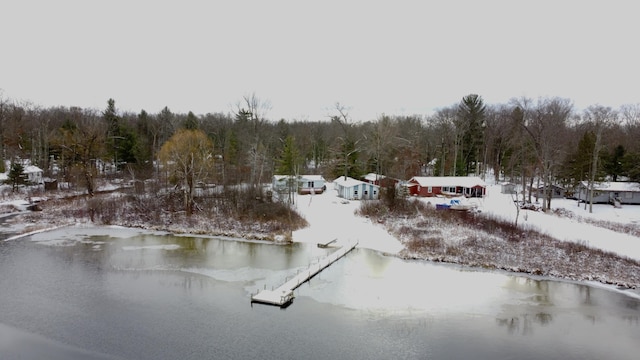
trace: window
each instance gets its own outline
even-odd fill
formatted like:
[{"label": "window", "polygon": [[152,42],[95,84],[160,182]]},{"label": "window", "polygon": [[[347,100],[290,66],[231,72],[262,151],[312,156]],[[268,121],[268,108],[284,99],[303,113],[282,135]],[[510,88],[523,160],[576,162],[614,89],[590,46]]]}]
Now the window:
[{"label": "window", "polygon": [[314,183],[315,182],[311,181],[307,183],[307,187],[310,188],[314,188]]},{"label": "window", "polygon": [[368,195],[368,191],[366,189],[364,192],[364,195]]},{"label": "window", "polygon": [[430,193],[434,192],[432,190],[432,186],[428,186],[427,192]]},{"label": "window", "polygon": [[358,195],[358,191],[356,188],[354,191],[354,195],[357,196]]}]

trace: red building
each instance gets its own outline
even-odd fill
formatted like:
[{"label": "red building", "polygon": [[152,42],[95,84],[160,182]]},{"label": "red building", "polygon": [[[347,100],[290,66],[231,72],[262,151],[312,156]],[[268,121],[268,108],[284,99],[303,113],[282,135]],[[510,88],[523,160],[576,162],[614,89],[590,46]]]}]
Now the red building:
[{"label": "red building", "polygon": [[407,184],[409,194],[415,196],[427,197],[442,196],[454,196],[477,197],[482,197],[486,195],[486,183],[478,177],[419,177],[417,176],[410,179]]}]

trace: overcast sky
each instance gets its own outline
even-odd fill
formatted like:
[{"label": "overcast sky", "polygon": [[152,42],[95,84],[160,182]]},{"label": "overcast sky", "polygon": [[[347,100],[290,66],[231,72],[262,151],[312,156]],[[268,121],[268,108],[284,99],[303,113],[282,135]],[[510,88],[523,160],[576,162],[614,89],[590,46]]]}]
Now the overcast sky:
[{"label": "overcast sky", "polygon": [[467,94],[478,93],[490,104],[503,103],[514,97],[560,96],[573,100],[577,109],[596,104],[615,107],[640,102],[638,87],[640,83],[639,4],[633,1],[348,1],[281,1],[271,0],[199,1],[185,0],[175,1],[3,0],[0,9],[0,88],[11,100],[28,100],[39,106],[76,106],[104,109],[109,98],[115,99],[118,110],[157,113],[166,105],[175,113],[232,112],[243,96],[254,94],[271,105],[268,119],[321,120],[335,113],[335,103],[345,105],[354,121],[372,120],[382,115],[424,115],[457,102]]}]

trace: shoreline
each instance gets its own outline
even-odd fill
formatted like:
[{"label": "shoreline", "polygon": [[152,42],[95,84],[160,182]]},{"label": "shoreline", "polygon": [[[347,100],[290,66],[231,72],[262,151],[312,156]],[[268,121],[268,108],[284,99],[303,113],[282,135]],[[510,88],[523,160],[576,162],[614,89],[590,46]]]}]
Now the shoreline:
[{"label": "shoreline", "polygon": [[[520,268],[516,269],[505,266],[486,266],[479,264],[452,261],[448,261],[441,257],[418,256],[408,254],[406,246],[400,253],[391,253],[369,247],[359,245],[358,248],[363,248],[377,252],[384,256],[394,257],[404,261],[417,261],[440,265],[448,266],[471,271],[496,273],[508,276],[524,277],[541,281],[555,281],[600,288],[622,294],[633,298],[640,299],[640,287],[634,284],[627,284],[620,282],[608,282],[586,278],[577,278],[568,274],[541,274],[534,270]],[[105,225],[82,222],[78,222],[71,224],[57,225],[15,235],[3,240],[3,242],[16,241],[29,236],[45,232],[53,231],[68,227],[79,227],[100,229],[119,228],[147,233],[164,233],[180,237],[218,238],[227,241],[235,241],[281,245],[297,243],[308,244],[309,242],[298,241],[284,242],[279,242],[272,240],[257,239],[235,236],[182,232],[175,232],[168,229],[156,229],[118,225]]]},{"label": "shoreline", "polygon": [[[593,260],[580,249],[569,255],[587,257],[580,263],[576,262],[564,267],[554,268],[556,264],[566,263],[569,259],[556,252],[563,242],[559,240],[551,240],[551,244],[544,245],[552,250],[542,254],[538,253],[539,248],[533,248],[529,245],[541,240],[522,234],[523,238],[518,241],[500,239],[491,234],[484,234],[476,229],[469,230],[452,224],[432,223],[423,217],[414,220],[386,218],[382,223],[374,219],[353,214],[361,225],[371,229],[382,230],[388,238],[367,239],[365,235],[352,233],[351,236],[365,236],[357,247],[378,251],[387,256],[393,256],[406,260],[451,264],[484,271],[496,271],[521,276],[542,276],[548,280],[571,281],[582,283],[595,283],[632,290],[640,288],[640,269],[631,277],[624,273],[617,274],[608,267],[601,271],[588,262]],[[165,232],[173,235],[224,238],[231,241],[255,241],[279,245],[298,242],[303,243],[314,242],[311,237],[296,236],[286,239],[268,227],[252,228],[251,224],[240,224],[236,221],[224,222],[212,227],[216,221],[195,215],[190,218],[175,217],[163,224],[154,224],[139,220],[120,221],[112,218],[111,224],[99,224],[91,222],[88,218],[76,218],[63,215],[75,207],[62,206],[34,212],[14,212],[0,215],[6,222],[24,225],[23,230],[28,230],[30,225],[40,228],[13,236],[3,241],[13,241],[26,236],[70,226],[108,227],[113,226],[152,232]],[[309,225],[302,229],[305,235],[310,233],[316,235],[326,233],[327,223],[317,223],[321,215],[309,212],[321,201],[336,203],[332,216],[344,216],[359,207],[355,202],[348,206],[337,202],[327,193],[318,196],[304,208]],[[432,241],[436,237],[442,243],[425,250],[411,248],[418,241]],[[529,255],[537,255],[539,264],[528,266],[526,261]],[[511,248],[513,258],[505,258],[504,251]],[[387,245],[402,247],[397,251],[388,251]],[[625,261],[622,257],[616,256],[615,262]],[[575,268],[582,263],[584,268]],[[406,233],[408,227],[412,232]],[[414,233],[417,228],[421,232]]]}]

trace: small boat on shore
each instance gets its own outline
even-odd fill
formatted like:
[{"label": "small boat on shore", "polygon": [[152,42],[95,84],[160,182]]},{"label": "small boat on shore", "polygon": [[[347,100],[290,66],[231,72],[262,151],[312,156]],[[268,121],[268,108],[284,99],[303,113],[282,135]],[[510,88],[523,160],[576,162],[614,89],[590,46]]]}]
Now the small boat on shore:
[{"label": "small boat on shore", "polygon": [[466,211],[475,209],[478,205],[467,203],[463,203],[459,200],[455,199],[451,199],[449,209],[452,210],[459,210]]},{"label": "small boat on shore", "polygon": [[436,209],[445,209],[463,211],[468,211],[477,208],[477,204],[468,203],[464,203],[459,199],[450,199],[448,203],[440,204],[436,204]]}]

